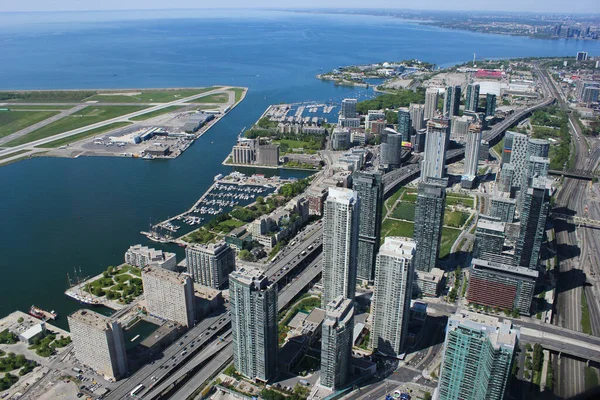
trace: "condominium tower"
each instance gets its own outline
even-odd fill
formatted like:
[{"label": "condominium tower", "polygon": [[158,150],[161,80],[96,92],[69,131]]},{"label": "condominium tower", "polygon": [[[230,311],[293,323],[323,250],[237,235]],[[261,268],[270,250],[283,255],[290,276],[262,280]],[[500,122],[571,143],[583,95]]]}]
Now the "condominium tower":
[{"label": "condominium tower", "polygon": [[358,242],[357,265],[357,277],[364,280],[373,281],[374,277],[375,263],[376,254],[379,248],[382,216],[384,191],[382,175],[377,172],[365,172],[361,171],[354,174],[353,179],[353,188],[357,193],[360,200],[359,233]]},{"label": "condominium tower", "polygon": [[195,305],[193,281],[189,275],[179,273],[155,267],[147,267],[142,270],[142,278],[146,303],[149,314],[164,320],[173,321],[189,328],[195,325]]},{"label": "condominium tower", "polygon": [[67,317],[72,340],[74,344],[75,355],[78,361],[94,370],[101,375],[116,379],[125,376],[128,372],[128,365],[123,330],[119,322],[108,317],[86,309],[82,309],[75,312]]},{"label": "condominium tower", "polygon": [[437,88],[427,88],[425,97],[424,114],[424,119],[427,120],[434,118],[436,115],[438,101],[439,89]]},{"label": "condominium tower", "polygon": [[358,193],[349,189],[331,187],[325,203],[323,229],[323,284],[324,290],[322,302],[324,307],[340,295],[347,299],[354,300],[356,282],[359,227],[359,215],[360,209]]},{"label": "condominium tower", "polygon": [[477,112],[478,107],[479,103],[480,85],[471,83],[467,85],[466,98],[466,102],[465,110],[470,111]]},{"label": "condominium tower", "polygon": [[427,122],[427,128],[424,157],[421,163],[421,179],[424,183],[430,178],[442,179],[445,175],[445,161],[446,151],[449,145],[450,127],[448,119],[440,119],[438,120],[431,120]]},{"label": "condominium tower", "polygon": [[370,340],[370,346],[375,350],[390,356],[395,357],[402,353],[407,335],[410,312],[410,304],[412,292],[414,269],[412,262],[415,251],[416,244],[412,239],[397,237],[387,237],[377,256],[375,284],[372,307],[373,311],[373,319]]},{"label": "condominium tower", "polygon": [[503,400],[507,384],[510,375],[514,352],[521,332],[512,326],[512,322],[508,319],[501,322],[496,318],[467,312],[463,312],[449,318],[444,347],[444,354],[440,372],[440,377],[438,387],[438,400],[458,400],[462,399],[477,400]]},{"label": "condominium tower", "polygon": [[327,304],[325,318],[322,325],[321,366],[321,376],[320,384],[325,387],[334,390],[340,389],[346,384],[350,369],[353,339],[354,319],[354,313],[353,300],[345,298],[342,296],[338,296]]},{"label": "condominium tower", "polygon": [[357,99],[353,99],[347,98],[348,99],[343,99],[341,106],[340,117],[347,118],[356,118],[356,113]]},{"label": "condominium tower", "polygon": [[417,132],[425,127],[425,119],[424,115],[425,111],[425,106],[421,104],[410,104],[409,110],[413,132]]},{"label": "condominium tower", "polygon": [[428,272],[432,270],[436,265],[439,257],[440,245],[444,215],[446,195],[446,190],[443,181],[439,183],[419,183],[417,200],[415,214],[415,219],[414,238],[416,242],[416,253],[414,259],[414,265],[416,269]]},{"label": "condominium tower", "polygon": [[517,265],[537,270],[549,207],[549,194],[547,188],[547,179],[542,177],[533,179],[531,187],[527,188],[523,198],[523,203],[521,215],[520,230],[515,253],[515,257]]},{"label": "condominium tower", "polygon": [[443,115],[448,118],[459,115],[460,104],[461,94],[461,85],[453,86],[448,86],[445,93],[444,102]]},{"label": "condominium tower", "polygon": [[196,283],[217,289],[222,288],[228,279],[228,275],[235,269],[235,255],[233,250],[224,242],[214,244],[198,245],[191,245],[186,248],[186,254],[187,270],[191,275]]},{"label": "condominium tower", "polygon": [[276,374],[278,355],[277,300],[277,287],[269,282],[262,272],[256,269],[244,267],[230,274],[230,302],[233,346],[234,364],[237,371],[248,378],[265,382],[272,378]]}]

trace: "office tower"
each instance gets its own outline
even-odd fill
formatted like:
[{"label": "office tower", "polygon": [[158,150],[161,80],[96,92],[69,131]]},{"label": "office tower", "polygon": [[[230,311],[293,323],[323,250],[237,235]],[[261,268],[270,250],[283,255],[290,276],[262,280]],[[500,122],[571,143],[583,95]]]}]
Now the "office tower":
[{"label": "office tower", "polygon": [[537,269],[545,228],[549,207],[549,194],[546,188],[547,184],[546,178],[533,178],[531,187],[527,188],[524,194],[521,214],[520,219],[520,231],[515,252],[516,263],[521,266],[533,269]]},{"label": "office tower", "polygon": [[414,265],[416,269],[428,272],[432,270],[436,265],[439,257],[440,243],[444,216],[446,193],[445,185],[441,183],[424,183],[419,183],[417,200],[415,214],[414,238],[417,244],[414,260]]},{"label": "office tower", "polygon": [[372,307],[373,311],[373,319],[370,340],[370,346],[375,350],[390,356],[395,357],[402,353],[407,335],[410,316],[410,306],[414,276],[414,269],[412,265],[412,261],[415,251],[416,244],[412,239],[397,237],[386,237],[377,257],[376,268],[375,288]]},{"label": "office tower", "polygon": [[381,163],[386,171],[401,167],[402,149],[402,142],[403,140],[402,135],[390,128],[385,128],[385,129],[381,136],[381,143],[380,150],[381,156],[380,155]]},{"label": "office tower", "polygon": [[235,268],[235,255],[233,250],[224,242],[220,242],[215,244],[197,245],[191,245],[186,248],[186,255],[187,271],[196,283],[217,289],[222,288],[227,281],[229,275]]},{"label": "office tower", "polygon": [[588,57],[588,53],[583,51],[581,51],[577,53],[577,61],[586,61]]},{"label": "office tower", "polygon": [[354,300],[356,282],[360,204],[358,195],[355,191],[348,189],[331,187],[325,204],[323,227],[323,284],[324,290],[322,303],[324,307],[340,295],[350,300]]},{"label": "office tower", "polygon": [[477,112],[479,104],[480,85],[471,83],[467,85],[466,100],[465,104],[466,104],[465,110],[470,111]]},{"label": "office tower", "polygon": [[411,115],[408,109],[399,109],[398,112],[398,122],[397,127],[398,127],[397,131],[402,137],[402,142],[410,142],[412,135],[412,128]]},{"label": "office tower", "polygon": [[428,88],[426,91],[425,103],[424,108],[424,120],[428,120],[436,117],[436,114],[438,103],[439,88]]},{"label": "office tower", "polygon": [[347,118],[356,118],[357,114],[356,107],[357,103],[357,99],[352,99],[348,98],[343,100],[341,106],[340,117]]},{"label": "office tower", "polygon": [[486,117],[495,115],[496,108],[497,96],[496,95],[491,93],[487,93],[486,96],[486,110],[485,115]]},{"label": "office tower", "polygon": [[488,259],[487,254],[502,254],[505,238],[505,223],[503,222],[490,220],[484,218],[480,218],[477,223],[475,235],[475,239],[473,249],[473,258]]},{"label": "office tower", "polygon": [[128,374],[128,363],[123,332],[120,322],[87,309],[81,309],[68,316],[68,324],[74,346],[75,354],[78,361],[102,375],[115,379],[118,379]]},{"label": "office tower", "polygon": [[147,309],[149,314],[163,320],[174,321],[185,327],[190,328],[195,325],[195,308],[194,287],[193,282],[189,275],[179,273],[155,267],[147,267],[142,270],[142,278]]},{"label": "office tower", "polygon": [[459,312],[449,318],[444,346],[444,354],[440,372],[440,377],[438,386],[439,400],[457,400],[461,399],[478,400],[503,400],[510,374],[515,350],[520,336],[520,331],[512,326],[512,322],[508,320],[501,321],[494,317],[465,312]]},{"label": "office tower", "polygon": [[424,115],[425,111],[425,106],[421,104],[410,104],[409,110],[413,132],[417,132],[425,127],[425,119]]},{"label": "office tower", "polygon": [[383,205],[384,189],[382,175],[377,172],[361,172],[354,173],[353,178],[353,188],[357,193],[360,200],[359,232],[358,243],[357,268],[357,277],[364,280],[373,281],[374,277],[375,263],[376,254],[379,248]]},{"label": "office tower", "polygon": [[230,303],[233,346],[234,364],[237,371],[248,378],[265,382],[272,378],[276,373],[278,358],[278,338],[277,315],[278,311],[277,298],[277,286],[270,283],[260,270],[245,267],[230,273]]},{"label": "office tower", "polygon": [[471,303],[510,311],[515,309],[525,315],[529,315],[536,282],[539,274],[537,270],[509,264],[509,260],[498,262],[473,258],[471,262],[472,267],[468,284],[467,301]]},{"label": "office tower", "polygon": [[354,317],[354,313],[353,300],[337,295],[334,299],[327,303],[325,319],[322,326],[321,365],[321,371],[320,384],[325,387],[334,390],[340,389],[346,384],[350,369],[353,339]]},{"label": "office tower", "polygon": [[479,154],[481,142],[481,131],[475,131],[467,134],[466,140],[465,157],[465,162],[464,175],[469,176],[476,176],[478,171]]},{"label": "office tower", "polygon": [[129,248],[125,254],[125,263],[139,268],[143,268],[147,266],[154,266],[170,270],[174,270],[177,268],[176,255],[172,253],[165,252],[137,244]]},{"label": "office tower", "polygon": [[427,122],[427,131],[425,145],[425,152],[423,160],[421,162],[421,181],[426,182],[429,178],[442,179],[445,175],[445,157],[449,142],[449,135],[450,131],[449,120],[431,120]]},{"label": "office tower", "polygon": [[511,223],[514,221],[514,217],[516,208],[516,200],[514,199],[497,196],[493,196],[490,200],[490,207],[489,216],[497,218],[502,222]]},{"label": "office tower", "polygon": [[447,87],[445,93],[444,104],[443,115],[448,118],[459,115],[460,104],[461,94],[461,87],[462,86],[458,85],[453,87],[451,86]]}]

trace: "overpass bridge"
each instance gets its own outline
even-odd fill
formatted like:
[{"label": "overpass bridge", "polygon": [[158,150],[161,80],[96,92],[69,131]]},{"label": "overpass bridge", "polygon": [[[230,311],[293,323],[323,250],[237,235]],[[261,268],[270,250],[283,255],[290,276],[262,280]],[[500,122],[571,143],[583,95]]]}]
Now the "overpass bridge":
[{"label": "overpass bridge", "polygon": [[592,361],[600,364],[600,344],[596,343],[590,343],[589,341],[572,338],[566,338],[562,335],[529,328],[521,327],[521,340],[533,343],[539,343],[543,348],[558,353],[560,355],[564,354],[586,361]]},{"label": "overpass bridge", "polygon": [[564,220],[580,226],[591,228],[600,228],[600,221],[588,218],[571,215],[556,213],[550,214],[556,219]]},{"label": "overpass bridge", "polygon": [[547,172],[551,175],[560,176],[576,179],[585,180],[592,180],[600,177],[600,175],[592,171],[583,169],[575,169],[571,170],[550,170]]}]

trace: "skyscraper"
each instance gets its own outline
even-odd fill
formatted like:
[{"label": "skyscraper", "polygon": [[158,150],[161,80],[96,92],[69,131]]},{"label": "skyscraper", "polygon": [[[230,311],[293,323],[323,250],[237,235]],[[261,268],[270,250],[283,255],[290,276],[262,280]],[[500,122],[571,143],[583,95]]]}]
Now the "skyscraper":
[{"label": "skyscraper", "polygon": [[496,107],[496,103],[497,99],[496,95],[491,93],[487,93],[486,96],[486,114],[485,112],[486,117],[495,115]]},{"label": "skyscraper", "polygon": [[397,237],[387,237],[377,256],[375,286],[372,305],[373,319],[370,340],[370,345],[373,349],[394,357],[402,353],[407,335],[410,312],[410,305],[414,275],[414,269],[412,262],[415,251],[416,244],[412,239]]},{"label": "skyscraper", "polygon": [[505,222],[494,221],[483,218],[480,218],[477,223],[475,235],[475,239],[473,249],[473,258],[488,259],[486,254],[498,254],[502,253],[505,239]]},{"label": "skyscraper", "polygon": [[426,93],[424,111],[424,120],[428,120],[436,117],[436,114],[438,102],[439,88],[427,88]]},{"label": "skyscraper", "polygon": [[327,304],[325,319],[322,326],[321,367],[321,376],[320,384],[325,387],[333,390],[340,389],[346,384],[350,368],[351,360],[354,322],[354,313],[353,300],[345,298],[342,296],[337,296]]},{"label": "skyscraper", "polygon": [[439,400],[457,400],[461,399],[478,400],[500,400],[504,398],[505,391],[511,370],[515,348],[521,332],[512,326],[512,322],[508,319],[501,322],[496,318],[472,313],[463,312],[449,318],[444,347],[444,356],[440,371],[440,377],[438,386]]},{"label": "skyscraper", "polygon": [[331,187],[325,204],[323,228],[323,284],[324,290],[322,302],[324,307],[339,295],[347,299],[353,300],[356,288],[357,262],[359,227],[359,216],[360,208],[359,197],[355,191],[343,188]]},{"label": "skyscraper", "polygon": [[436,265],[439,257],[440,245],[444,215],[446,194],[446,190],[443,182],[419,183],[415,215],[414,238],[416,242],[416,253],[414,259],[414,265],[416,269],[428,272],[432,270]]},{"label": "skyscraper", "polygon": [[514,220],[515,211],[516,207],[516,200],[504,197],[497,196],[493,196],[490,200],[490,207],[489,216],[499,218],[499,220],[503,222],[512,223]]},{"label": "skyscraper", "polygon": [[186,248],[186,255],[187,271],[192,277],[196,283],[211,287],[217,289],[221,288],[227,282],[229,274],[235,269],[235,253],[224,241],[216,244],[196,245],[191,245]]},{"label": "skyscraper", "polygon": [[515,132],[511,132],[512,138],[512,147],[510,151],[510,164],[514,167],[514,172],[512,180],[512,187],[517,189],[522,187],[523,183],[525,167],[527,162],[528,144],[529,139],[527,135]]},{"label": "skyscraper", "polygon": [[269,282],[260,270],[245,267],[231,273],[229,278],[230,284],[230,301],[234,362],[235,367],[238,372],[247,377],[265,382],[272,378],[276,372],[278,359],[277,296],[277,287]]},{"label": "skyscraper", "polygon": [[476,176],[478,171],[479,153],[481,141],[481,131],[477,130],[468,133],[466,137],[465,162],[464,175],[469,176]]},{"label": "skyscraper", "polygon": [[537,269],[545,228],[549,207],[549,197],[546,178],[533,178],[531,187],[527,188],[523,198],[523,203],[521,216],[519,237],[515,251],[515,258],[518,265],[532,269]]},{"label": "skyscraper", "polygon": [[471,83],[467,85],[466,100],[466,105],[465,109],[468,111],[478,112],[477,111],[479,104],[480,85]]},{"label": "skyscraper", "polygon": [[426,182],[429,178],[442,179],[445,175],[445,157],[449,142],[450,129],[449,121],[444,119],[438,120],[431,120],[427,122],[427,131],[425,145],[425,152],[423,160],[421,162],[421,181]]},{"label": "skyscraper", "polygon": [[444,104],[443,115],[448,118],[459,115],[461,94],[461,85],[453,86],[447,86],[444,100]]},{"label": "skyscraper", "polygon": [[128,373],[128,365],[123,330],[120,322],[90,310],[81,309],[68,316],[68,324],[74,346],[76,358],[83,364],[89,367],[101,375],[117,379],[124,376]]},{"label": "skyscraper", "polygon": [[402,145],[402,135],[390,128],[385,128],[381,136],[381,144],[380,148],[381,156],[381,163],[387,171],[401,167]]},{"label": "skyscraper", "polygon": [[425,111],[425,106],[421,104],[410,104],[409,110],[410,114],[412,127],[414,133],[425,127],[425,119],[424,115]]},{"label": "skyscraper", "polygon": [[340,115],[340,117],[347,118],[356,118],[356,111],[357,99],[353,99],[347,98],[342,101]]},{"label": "skyscraper", "polygon": [[374,277],[375,263],[376,254],[379,248],[383,203],[384,189],[382,175],[377,172],[355,172],[353,178],[353,188],[357,193],[360,200],[359,233],[358,244],[357,267],[357,277],[364,280],[373,281]]},{"label": "skyscraper", "polygon": [[402,136],[402,141],[406,142],[410,142],[412,134],[412,130],[411,115],[408,109],[399,109],[398,112],[398,131]]},{"label": "skyscraper", "polygon": [[195,303],[193,281],[188,275],[175,272],[156,267],[147,267],[142,270],[142,276],[145,298],[148,312],[152,315],[164,320],[174,321],[189,328],[194,327],[195,317]]}]

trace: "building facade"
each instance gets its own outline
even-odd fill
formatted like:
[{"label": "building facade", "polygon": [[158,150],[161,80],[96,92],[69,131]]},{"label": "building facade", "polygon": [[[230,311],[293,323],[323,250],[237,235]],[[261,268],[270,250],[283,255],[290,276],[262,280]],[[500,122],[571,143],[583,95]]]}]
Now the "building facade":
[{"label": "building facade", "polygon": [[227,282],[229,274],[235,269],[235,255],[233,250],[223,241],[218,243],[212,243],[204,245],[191,245],[186,248],[186,256],[187,270],[195,282],[202,285],[217,289],[222,288]]},{"label": "building facade", "polygon": [[419,183],[417,200],[415,212],[415,221],[419,222],[415,224],[414,233],[414,238],[417,244],[414,260],[414,265],[416,269],[428,272],[432,270],[437,264],[439,256],[441,236],[444,217],[446,194],[446,189],[444,185],[433,183]]},{"label": "building facade", "polygon": [[234,360],[235,367],[238,372],[250,379],[266,382],[276,375],[278,355],[277,298],[277,287],[269,282],[260,270],[245,267],[231,273],[230,278],[230,303]]},{"label": "building facade", "polygon": [[431,120],[427,122],[427,131],[425,145],[425,152],[424,157],[421,163],[421,179],[424,183],[430,178],[440,179],[445,177],[445,157],[450,138],[450,127],[449,120],[444,119],[438,120]]},{"label": "building facade", "polygon": [[260,165],[275,166],[279,165],[279,145],[259,145],[257,149],[256,156],[256,163]]},{"label": "building facade", "polygon": [[503,222],[489,220],[484,218],[480,218],[477,223],[475,234],[475,239],[473,249],[473,257],[476,258],[486,259],[486,254],[498,254],[502,253],[505,239],[505,223]]},{"label": "building facade", "polygon": [[486,117],[493,116],[495,115],[497,98],[495,94],[489,93],[487,94],[486,95],[486,114],[485,112]]},{"label": "building facade", "polygon": [[352,348],[354,321],[354,312],[353,301],[342,296],[337,296],[327,304],[325,319],[322,326],[321,367],[320,385],[333,390],[342,389],[347,382],[350,371]]},{"label": "building facade", "polygon": [[528,188],[523,197],[523,202],[521,216],[519,237],[515,251],[515,258],[518,265],[533,269],[537,269],[545,230],[546,221],[549,209],[549,194],[547,188],[547,180],[544,178],[533,178],[532,187]]},{"label": "building facade", "polygon": [[395,358],[403,352],[408,330],[408,324],[410,317],[410,306],[413,286],[414,270],[412,260],[415,252],[416,244],[411,238],[387,237],[377,256],[375,286],[372,305],[373,315],[370,343],[371,348]]},{"label": "building facade", "polygon": [[446,89],[444,101],[443,115],[448,118],[459,115],[460,104],[461,94],[461,88],[460,84],[455,86],[448,86]]},{"label": "building facade", "polygon": [[432,119],[436,117],[438,103],[439,89],[437,88],[428,88],[426,91],[424,110],[424,119],[427,120]]},{"label": "building facade", "polygon": [[465,163],[464,175],[469,176],[476,176],[478,171],[479,155],[480,148],[481,142],[481,131],[475,131],[467,134],[466,139],[465,158],[464,165]]},{"label": "building facade", "polygon": [[357,99],[356,99],[347,98],[342,101],[341,105],[340,116],[344,118],[356,118],[357,114],[356,107],[357,103]]},{"label": "building facade", "polygon": [[398,120],[397,129],[398,133],[402,136],[402,142],[410,142],[411,140],[413,127],[412,129],[411,112],[407,109],[398,109]]},{"label": "building facade", "polygon": [[425,105],[419,104],[410,104],[409,110],[413,132],[416,132],[424,128],[425,128]]},{"label": "building facade", "polygon": [[479,104],[480,85],[478,84],[471,83],[467,85],[465,106],[465,110],[470,111],[477,112]]}]

